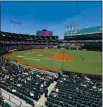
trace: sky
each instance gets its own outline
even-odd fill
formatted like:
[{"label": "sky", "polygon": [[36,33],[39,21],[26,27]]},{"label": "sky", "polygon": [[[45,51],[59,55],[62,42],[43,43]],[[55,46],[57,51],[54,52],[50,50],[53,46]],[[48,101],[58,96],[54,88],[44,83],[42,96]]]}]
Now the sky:
[{"label": "sky", "polygon": [[[53,1],[47,1],[43,2],[37,1],[31,2],[17,1],[13,2],[15,1],[10,2],[6,1],[5,2],[1,2],[1,30],[4,31],[9,32],[13,32],[17,33],[19,32],[23,34],[36,34],[36,31],[43,30],[41,29],[46,29],[52,31],[53,31],[53,35],[59,36],[60,40],[64,38],[64,33],[66,30],[66,26],[72,24],[77,24],[77,29],[80,29],[88,27],[98,26],[102,25],[102,2],[100,1],[79,1],[63,1],[59,2]],[[17,25],[12,26],[12,25],[10,22],[10,20],[18,21],[21,22],[21,26]]]}]

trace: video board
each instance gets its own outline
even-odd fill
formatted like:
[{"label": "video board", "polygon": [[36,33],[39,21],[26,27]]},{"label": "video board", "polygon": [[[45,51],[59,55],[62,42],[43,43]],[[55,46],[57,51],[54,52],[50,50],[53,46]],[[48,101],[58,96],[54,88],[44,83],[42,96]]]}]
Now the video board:
[{"label": "video board", "polygon": [[51,31],[37,31],[36,34],[38,36],[53,36],[53,32]]}]

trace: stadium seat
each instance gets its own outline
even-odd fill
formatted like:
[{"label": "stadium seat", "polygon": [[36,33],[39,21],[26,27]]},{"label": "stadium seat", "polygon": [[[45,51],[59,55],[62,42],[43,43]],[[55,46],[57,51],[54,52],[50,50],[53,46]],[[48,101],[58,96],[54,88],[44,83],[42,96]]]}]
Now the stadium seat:
[{"label": "stadium seat", "polygon": [[[95,90],[91,89],[92,88],[91,85],[88,87],[84,87],[80,85],[81,83],[85,84],[89,84],[87,83],[86,82],[85,79],[82,78],[82,81],[79,76],[80,81],[78,82],[76,82],[72,79],[74,79],[73,75],[67,75],[65,79],[61,78],[57,83],[56,87],[54,88],[58,87],[59,91],[56,97],[54,97],[55,89],[53,89],[51,93],[47,99],[47,100],[46,104],[45,102],[46,106],[50,107],[48,105],[49,102],[52,102],[54,104],[59,105],[63,107],[101,107],[101,98],[102,98],[101,96],[102,94]],[[97,79],[95,78],[91,81],[95,81]],[[99,82],[98,79],[97,82]],[[84,81],[85,83],[83,83]]]}]

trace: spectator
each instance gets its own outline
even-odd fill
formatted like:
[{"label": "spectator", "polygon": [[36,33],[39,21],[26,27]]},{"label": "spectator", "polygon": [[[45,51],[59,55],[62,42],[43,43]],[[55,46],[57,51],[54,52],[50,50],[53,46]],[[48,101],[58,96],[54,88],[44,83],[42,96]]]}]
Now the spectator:
[{"label": "spectator", "polygon": [[48,88],[46,88],[45,91],[45,97],[48,97]]},{"label": "spectator", "polygon": [[59,91],[58,87],[57,89],[56,87],[55,92],[58,93]]}]

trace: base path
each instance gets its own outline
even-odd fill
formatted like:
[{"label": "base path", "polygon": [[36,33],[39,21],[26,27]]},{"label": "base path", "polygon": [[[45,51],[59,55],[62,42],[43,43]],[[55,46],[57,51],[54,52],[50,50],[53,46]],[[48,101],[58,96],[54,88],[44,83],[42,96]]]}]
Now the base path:
[{"label": "base path", "polygon": [[[75,58],[72,56],[68,54],[63,53],[59,53],[59,49],[57,52],[53,52],[47,51],[46,50],[42,51],[38,50],[39,51],[35,50],[38,52],[36,53],[40,55],[49,54],[54,56],[51,58],[37,58],[39,57],[35,58],[35,57],[31,59],[32,58],[25,58],[28,60],[40,61],[40,59],[50,60],[55,61],[68,61],[72,62],[75,61]],[[25,57],[23,56],[18,56],[21,57],[21,58],[21,59],[16,59],[17,62],[21,64],[23,64],[27,66],[31,66],[30,67],[39,69],[44,70],[56,72],[60,72],[61,70],[61,68],[54,68],[53,66],[51,67],[44,65],[46,66],[41,66],[33,64],[31,64],[27,61],[24,61],[23,62],[22,57]],[[4,57],[6,60],[10,57],[8,56],[14,55],[12,54],[16,54],[17,51],[15,51],[10,54],[5,54]],[[30,53],[26,53],[26,55],[29,54],[34,53],[32,52]]]},{"label": "base path", "polygon": [[55,52],[44,51],[42,52],[38,52],[41,54],[51,54],[55,56],[52,58],[52,60],[57,61],[63,60],[64,61],[75,61],[75,58],[72,56],[68,54],[63,53],[59,53],[59,51]]}]

